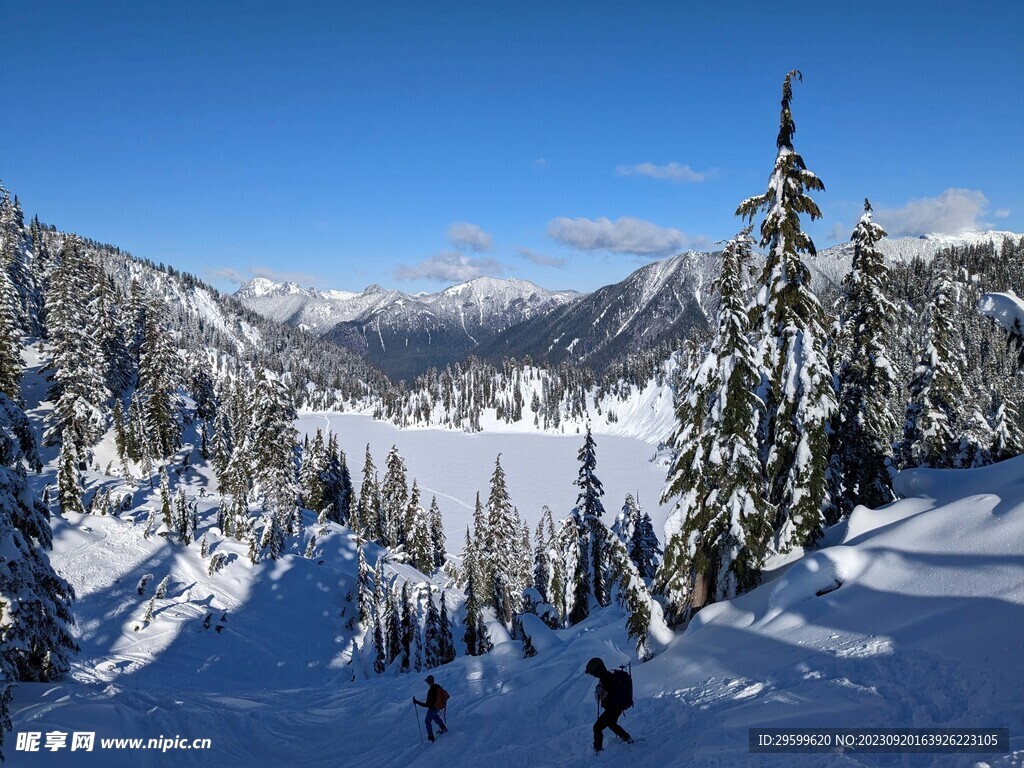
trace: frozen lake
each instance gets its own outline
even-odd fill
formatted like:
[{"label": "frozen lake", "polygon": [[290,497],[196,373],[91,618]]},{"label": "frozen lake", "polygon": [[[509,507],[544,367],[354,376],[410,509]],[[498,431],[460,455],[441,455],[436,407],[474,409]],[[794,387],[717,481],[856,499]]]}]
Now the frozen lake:
[{"label": "frozen lake", "polygon": [[[425,506],[429,505],[431,495],[436,495],[444,520],[449,552],[458,553],[462,549],[465,528],[471,521],[477,491],[485,504],[496,457],[499,453],[513,504],[534,531],[544,504],[550,507],[556,522],[572,510],[577,496],[578,452],[583,442],[583,435],[468,433],[443,429],[402,429],[364,415],[328,413],[303,413],[297,420],[298,429],[313,436],[317,428],[335,431],[346,456],[357,490],[361,482],[365,448],[368,443],[381,479],[388,450],[395,444],[407,463],[410,487],[414,477],[418,480]],[[651,462],[657,449],[649,443],[628,437],[597,435],[597,477],[603,482],[607,525],[611,525],[627,493],[632,493],[649,514],[663,544],[664,523],[672,505],[658,505],[667,467]]]}]

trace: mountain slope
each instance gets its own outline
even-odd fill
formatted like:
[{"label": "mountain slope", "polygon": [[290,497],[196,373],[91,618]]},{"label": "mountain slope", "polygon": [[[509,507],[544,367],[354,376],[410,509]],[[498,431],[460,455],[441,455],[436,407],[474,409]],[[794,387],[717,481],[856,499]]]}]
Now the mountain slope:
[{"label": "mountain slope", "polygon": [[[641,267],[623,280],[586,295],[545,291],[526,281],[479,278],[436,293],[412,296],[375,285],[358,294],[333,291],[323,292],[256,278],[235,295],[248,307],[272,319],[307,328],[339,346],[359,352],[394,378],[411,379],[429,368],[463,360],[469,353],[497,363],[508,356],[556,363],[567,360],[602,371],[634,351],[677,342],[706,330],[716,307],[717,254],[692,251]],[[915,258],[928,262],[944,248],[993,243],[998,250],[1007,238],[1020,239],[1021,234],[985,232],[882,239],[878,248],[895,264],[910,264]],[[852,243],[841,243],[807,259],[815,291],[824,297],[835,294],[852,261]]]},{"label": "mountain slope", "polygon": [[[882,510],[857,509],[849,521],[829,530],[823,549],[779,563],[764,585],[739,599],[706,607],[664,653],[639,666],[624,635],[621,609],[606,608],[572,629],[537,634],[538,655],[524,659],[520,642],[505,641],[484,657],[464,657],[431,671],[452,695],[448,711],[450,734],[422,747],[410,698],[426,692],[420,674],[352,680],[347,668],[311,663],[308,648],[338,617],[313,618],[317,607],[340,599],[334,569],[352,568],[329,561],[320,566],[291,555],[259,572],[237,563],[210,580],[189,571],[169,543],[157,545],[173,555],[162,559],[178,586],[154,629],[177,632],[175,641],[146,649],[146,635],[112,634],[130,644],[122,656],[82,655],[74,679],[57,685],[21,684],[14,697],[14,731],[96,731],[98,737],[211,738],[212,751],[97,750],[75,756],[82,766],[268,766],[289,763],[326,767],[339,764],[475,766],[584,768],[604,759],[647,768],[666,766],[843,766],[1017,766],[1024,755],[1024,702],[1018,690],[1024,675],[1024,648],[1017,628],[1024,626],[1024,457],[979,470],[905,472],[897,484],[906,498]],[[832,727],[911,726],[1009,728],[1011,754],[753,754],[748,751],[748,727]],[[156,548],[114,559],[103,553],[114,528],[123,529],[130,523],[78,516],[57,527],[54,559],[82,592],[82,641],[89,654],[110,646],[110,627],[100,619],[118,589],[133,603],[135,575],[150,568]],[[635,706],[620,721],[641,742],[628,748],[609,737],[606,754],[596,758],[589,749],[594,712],[593,683],[582,671],[591,656],[600,656],[611,666],[633,660]],[[206,590],[213,597],[230,590],[241,603],[222,633],[200,628]],[[30,755],[12,752],[11,765],[65,765],[68,756],[44,751]],[[301,625],[307,638],[280,646],[276,627]],[[295,587],[311,590],[312,606],[286,596]],[[234,569],[252,570],[252,587],[232,576]],[[87,580],[105,579],[106,590],[87,588]],[[121,663],[133,652],[145,666]]]},{"label": "mountain slope", "polygon": [[714,311],[714,282],[717,277],[717,255],[692,251],[644,266],[619,283],[602,288],[567,305],[510,329],[479,349],[478,355],[495,361],[507,356],[521,359],[527,355],[554,363],[566,360],[584,363],[600,371],[639,348],[651,348],[661,342],[689,337],[693,332],[707,327],[710,313]]},{"label": "mountain slope", "polygon": [[259,278],[245,285],[234,295],[247,306],[268,317],[306,328],[338,346],[359,352],[394,378],[410,379],[430,367],[440,367],[463,359],[483,342],[506,329],[532,317],[546,313],[572,300],[577,294],[571,291],[548,291],[524,280],[481,277],[448,288],[438,293],[411,295],[373,285],[358,294],[301,288],[292,283],[278,284]]}]

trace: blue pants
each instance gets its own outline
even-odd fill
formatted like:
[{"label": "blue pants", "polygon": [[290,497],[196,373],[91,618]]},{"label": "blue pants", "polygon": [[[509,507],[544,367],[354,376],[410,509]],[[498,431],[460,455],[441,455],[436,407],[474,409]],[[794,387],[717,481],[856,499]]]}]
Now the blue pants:
[{"label": "blue pants", "polygon": [[432,724],[436,722],[443,733],[447,729],[440,715],[441,710],[428,708],[425,720],[426,727],[429,739],[433,739],[433,731]]}]

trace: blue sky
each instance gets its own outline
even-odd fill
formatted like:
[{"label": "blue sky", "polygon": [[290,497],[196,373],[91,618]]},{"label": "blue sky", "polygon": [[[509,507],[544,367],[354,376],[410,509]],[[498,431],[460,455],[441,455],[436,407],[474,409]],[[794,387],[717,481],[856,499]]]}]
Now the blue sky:
[{"label": "blue sky", "polygon": [[806,79],[795,87],[796,148],[827,186],[816,197],[825,218],[808,227],[820,248],[847,237],[866,195],[893,234],[986,227],[1024,232],[1024,55],[1020,43],[1024,2],[692,3],[495,3],[352,3],[32,2],[7,4],[0,46],[8,94],[0,127],[0,178],[43,220],[201,275],[225,290],[256,274],[353,291],[373,282],[410,291],[432,289],[478,274],[523,277],[546,287],[589,290],[621,278],[648,260],[729,237],[741,224],[732,214],[741,199],[762,192],[774,158],[781,82],[788,69],[800,68]]}]

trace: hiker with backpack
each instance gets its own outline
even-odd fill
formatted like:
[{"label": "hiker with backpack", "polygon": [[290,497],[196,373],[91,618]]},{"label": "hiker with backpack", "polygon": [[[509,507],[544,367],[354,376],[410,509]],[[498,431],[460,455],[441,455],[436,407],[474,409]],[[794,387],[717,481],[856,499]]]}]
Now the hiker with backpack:
[{"label": "hiker with backpack", "polygon": [[449,694],[437,683],[432,675],[428,675],[425,680],[429,687],[425,703],[413,697],[414,705],[425,707],[427,711],[425,722],[429,741],[434,743],[433,723],[437,723],[440,729],[438,734],[444,734],[448,730],[445,722],[441,717],[440,712],[446,709]]},{"label": "hiker with backpack", "polygon": [[603,747],[603,730],[608,727],[620,739],[629,744],[635,743],[633,739],[617,722],[624,711],[633,706],[632,695],[632,682],[630,676],[622,669],[611,671],[607,669],[602,659],[595,657],[586,664],[585,673],[600,680],[594,694],[604,711],[598,717],[593,727],[594,738],[593,747],[595,752],[600,752]]}]

